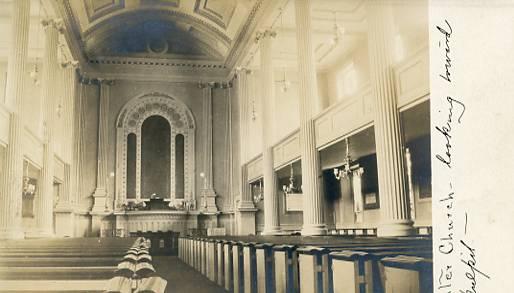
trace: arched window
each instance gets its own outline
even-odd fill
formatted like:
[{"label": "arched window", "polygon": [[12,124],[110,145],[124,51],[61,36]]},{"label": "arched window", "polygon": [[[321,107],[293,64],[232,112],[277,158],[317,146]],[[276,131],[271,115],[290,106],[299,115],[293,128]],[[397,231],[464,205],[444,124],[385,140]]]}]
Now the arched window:
[{"label": "arched window", "polygon": [[175,197],[178,199],[184,199],[184,189],[185,185],[184,178],[184,137],[182,134],[178,134],[175,138],[175,193],[176,191]]},{"label": "arched window", "polygon": [[155,115],[147,118],[143,123],[141,129],[141,198],[150,198],[153,193],[162,198],[170,198],[170,126],[167,120],[160,116]]},{"label": "arched window", "polygon": [[195,178],[194,174],[195,162],[195,126],[192,113],[184,103],[172,97],[163,94],[153,93],[130,100],[121,110],[117,120],[116,161],[116,208],[121,209],[129,202],[148,200],[154,194],[169,201],[169,205],[179,208],[186,206],[197,206],[194,197]]},{"label": "arched window", "polygon": [[137,161],[136,163],[137,147],[137,138],[134,133],[130,133],[127,137],[127,167],[126,165],[127,171],[127,198],[132,199],[136,199],[136,179],[137,181],[136,172],[136,167]]}]

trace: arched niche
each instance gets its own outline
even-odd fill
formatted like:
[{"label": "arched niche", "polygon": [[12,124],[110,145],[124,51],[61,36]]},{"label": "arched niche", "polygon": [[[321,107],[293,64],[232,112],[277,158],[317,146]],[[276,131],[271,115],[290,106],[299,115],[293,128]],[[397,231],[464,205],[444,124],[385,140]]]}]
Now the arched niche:
[{"label": "arched niche", "polygon": [[[148,189],[142,185],[144,181],[148,184],[156,184],[152,180],[145,181],[143,172],[150,167],[142,161],[145,157],[145,148],[143,144],[145,140],[151,141],[151,135],[147,137],[144,131],[161,133],[163,131],[169,132],[155,149],[149,148],[149,153],[165,151],[169,153],[169,172],[163,172],[158,180],[164,180],[160,192],[169,190],[169,194],[157,194],[161,197],[170,202],[170,206],[182,207],[187,205],[194,207],[194,174],[195,144],[194,139],[195,125],[192,113],[184,103],[168,95],[157,93],[153,93],[134,98],[125,104],[121,110],[116,123],[117,131],[116,154],[116,204],[117,208],[131,201],[149,200]],[[164,141],[169,147],[162,145]],[[158,167],[163,168],[165,162]],[[180,156],[178,163],[176,155]],[[177,185],[177,180],[182,180]]]}]

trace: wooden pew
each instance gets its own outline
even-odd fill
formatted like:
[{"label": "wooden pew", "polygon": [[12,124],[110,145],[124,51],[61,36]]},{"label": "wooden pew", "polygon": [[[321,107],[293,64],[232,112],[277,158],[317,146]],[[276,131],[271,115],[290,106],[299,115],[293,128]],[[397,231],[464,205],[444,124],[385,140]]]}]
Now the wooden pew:
[{"label": "wooden pew", "polygon": [[216,248],[217,258],[216,256],[217,264],[217,274],[218,272],[217,279],[217,284],[222,287],[224,287],[225,279],[225,260],[224,249],[225,241],[221,240],[216,240]]},{"label": "wooden pew", "polygon": [[412,256],[399,255],[394,257],[386,257],[382,259],[380,263],[383,268],[384,275],[383,277],[385,290],[383,291],[386,293],[407,293],[412,292],[429,293],[433,292],[433,264],[431,259]]},{"label": "wooden pew", "polygon": [[215,239],[207,239],[205,240],[206,252],[206,275],[210,281],[217,283],[218,272],[217,259],[217,244]]},{"label": "wooden pew", "polygon": [[332,272],[332,267],[329,261],[328,254],[334,251],[348,250],[349,249],[363,251],[375,255],[385,256],[389,255],[408,254],[420,254],[427,255],[431,254],[432,247],[419,246],[416,242],[410,243],[407,242],[402,244],[384,243],[378,243],[375,245],[357,245],[347,244],[339,246],[335,245],[331,247],[304,247],[298,249],[299,257],[300,277],[301,275],[300,288],[301,292],[330,292],[332,284],[331,280]]},{"label": "wooden pew", "polygon": [[[384,292],[383,276],[381,273],[383,270],[379,268],[380,260],[395,257],[399,254],[407,254],[421,256],[423,260],[431,257],[431,250],[405,251],[398,251],[390,250],[388,251],[374,251],[370,252],[360,251],[343,251],[330,253],[329,260],[329,264],[332,269],[329,272],[329,280],[330,292],[361,293]],[[429,276],[425,275],[432,282],[431,271]],[[415,293],[420,291],[411,291]]]},{"label": "wooden pew", "polygon": [[224,252],[224,286],[227,291],[232,292],[233,292],[234,288],[234,280],[233,275],[234,271],[233,266],[233,247],[235,243],[236,242],[226,241],[223,246]]},{"label": "wooden pew", "polygon": [[273,244],[265,243],[255,245],[256,253],[255,251],[256,263],[257,289],[257,292],[261,292],[270,293],[275,292],[274,263]]},{"label": "wooden pew", "polygon": [[255,243],[249,243],[242,243],[243,251],[243,263],[239,265],[239,269],[242,270],[244,291],[246,293],[257,293],[257,271],[256,256],[256,252]]},{"label": "wooden pew", "polygon": [[235,242],[232,246],[232,259],[233,281],[233,293],[240,293],[244,292],[244,275],[243,273],[244,269],[243,246],[243,242]]},{"label": "wooden pew", "polygon": [[274,260],[274,264],[275,288],[275,292],[280,293],[291,293],[298,292],[299,288],[298,265],[298,260],[296,251],[297,247],[296,245],[275,245],[273,248]]}]

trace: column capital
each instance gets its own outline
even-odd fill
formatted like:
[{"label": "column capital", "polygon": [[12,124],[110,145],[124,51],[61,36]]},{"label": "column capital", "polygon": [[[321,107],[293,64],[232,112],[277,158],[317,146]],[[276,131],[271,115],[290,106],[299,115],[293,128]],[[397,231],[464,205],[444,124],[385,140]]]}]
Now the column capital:
[{"label": "column capital", "polygon": [[[114,79],[110,79],[94,77],[87,76],[86,74],[82,73],[79,72],[79,82],[86,85],[100,85],[98,86],[106,85],[111,86],[115,84],[115,80]],[[70,65],[73,66],[73,64]]]},{"label": "column capital", "polygon": [[275,38],[277,34],[276,31],[269,29],[265,29],[267,30],[262,30],[257,32],[255,38],[255,42],[257,43],[261,40],[267,38]]},{"label": "column capital", "polygon": [[82,84],[87,85],[91,85],[96,83],[97,82],[96,79],[89,77],[88,76],[84,74],[79,72],[79,82]]},{"label": "column capital", "polygon": [[216,82],[210,81],[212,82],[204,82],[200,81],[199,83],[198,81],[198,88],[202,89],[207,88],[211,88],[211,89],[216,87]]},{"label": "column capital", "polygon": [[49,18],[41,20],[41,25],[42,25],[44,29],[51,27],[55,28],[59,33],[64,33],[65,29],[64,23],[62,19],[63,18]]},{"label": "column capital", "polygon": [[113,86],[115,84],[115,80],[111,79],[100,78],[96,78],[97,81],[99,85],[104,86],[102,85]]},{"label": "column capital", "polygon": [[76,60],[69,60],[65,61],[60,63],[60,64],[62,68],[70,68],[68,67],[78,68],[79,66],[79,62]]},{"label": "column capital", "polygon": [[79,79],[78,79],[81,84],[88,85],[94,84],[98,81],[96,79],[92,77],[87,75],[87,73],[83,72],[83,71],[79,66],[78,71]]},{"label": "column capital", "polygon": [[252,74],[252,70],[248,68],[244,67],[236,67],[235,70],[237,76],[239,76],[239,74],[245,74],[247,75]]},{"label": "column capital", "polygon": [[216,81],[204,82],[200,81],[199,83],[198,81],[198,88],[202,89],[207,88],[212,88],[210,89],[219,88],[223,89],[227,88],[231,88],[232,86],[232,82],[214,82]]}]

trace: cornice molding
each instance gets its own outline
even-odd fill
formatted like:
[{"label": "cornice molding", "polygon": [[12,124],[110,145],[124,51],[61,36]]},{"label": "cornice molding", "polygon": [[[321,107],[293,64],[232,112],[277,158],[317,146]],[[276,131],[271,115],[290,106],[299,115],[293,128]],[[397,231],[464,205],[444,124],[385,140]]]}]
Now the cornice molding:
[{"label": "cornice molding", "polygon": [[197,61],[193,60],[177,60],[161,59],[139,58],[129,57],[125,58],[121,57],[103,57],[101,58],[90,59],[88,62],[90,64],[101,64],[124,65],[137,65],[156,66],[179,67],[183,68],[185,67],[192,68],[215,69],[224,69],[228,68],[224,65],[216,62],[211,62],[201,63]]},{"label": "cornice molding", "polygon": [[234,41],[234,45],[228,55],[226,59],[225,65],[230,68],[234,66],[246,47],[249,40],[251,40],[251,34],[247,33],[252,32],[256,29],[258,23],[263,15],[264,8],[262,7],[267,7],[270,3],[274,2],[270,0],[258,0],[254,6],[247,17],[248,19],[239,31],[235,40]]},{"label": "cornice molding", "polygon": [[69,0],[59,0],[57,1],[51,1],[53,7],[55,11],[59,14],[62,19],[63,26],[67,28],[63,31],[63,35],[74,59],[78,61],[80,67],[87,70],[87,58],[83,49],[82,45],[80,41],[80,31],[73,19],[73,14],[70,5]]}]

